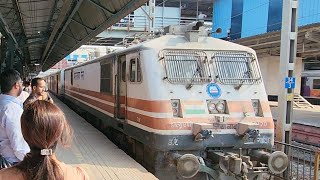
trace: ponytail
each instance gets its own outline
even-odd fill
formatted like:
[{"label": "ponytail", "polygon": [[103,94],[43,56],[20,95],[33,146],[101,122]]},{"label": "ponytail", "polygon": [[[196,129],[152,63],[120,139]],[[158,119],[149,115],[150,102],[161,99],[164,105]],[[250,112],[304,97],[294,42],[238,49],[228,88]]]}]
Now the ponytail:
[{"label": "ponytail", "polygon": [[21,128],[23,136],[26,141],[30,147],[31,152],[26,155],[22,162],[16,165],[16,168],[20,170],[24,176],[26,180],[63,180],[63,172],[59,165],[57,160],[53,158],[56,147],[58,143],[60,143],[65,146],[71,142],[71,137],[72,131],[70,127],[66,121],[63,112],[59,108],[52,104],[46,101],[36,101],[28,105],[27,105],[21,117]]},{"label": "ponytail", "polygon": [[42,155],[39,150],[36,150],[32,149],[31,152],[26,155],[23,161],[16,165],[16,168],[23,172],[23,175],[26,180],[62,180],[64,179],[63,174],[61,169],[57,163],[52,157],[52,153],[51,155]]}]

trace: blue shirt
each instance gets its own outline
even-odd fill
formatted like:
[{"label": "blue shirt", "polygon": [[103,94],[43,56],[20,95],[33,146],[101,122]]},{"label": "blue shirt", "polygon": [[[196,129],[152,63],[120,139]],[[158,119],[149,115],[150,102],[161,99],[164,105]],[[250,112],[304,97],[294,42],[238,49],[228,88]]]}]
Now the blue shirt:
[{"label": "blue shirt", "polygon": [[8,160],[12,162],[17,162],[22,161],[26,153],[30,152],[30,148],[22,136],[20,119],[23,111],[23,105],[21,101],[16,97],[4,94],[0,94],[0,154]]}]

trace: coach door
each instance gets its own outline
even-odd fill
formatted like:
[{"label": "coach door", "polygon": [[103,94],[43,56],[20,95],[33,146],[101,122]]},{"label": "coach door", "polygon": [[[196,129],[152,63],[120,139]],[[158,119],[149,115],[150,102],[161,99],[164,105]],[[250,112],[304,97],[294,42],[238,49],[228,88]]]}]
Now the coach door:
[{"label": "coach door", "polygon": [[117,89],[117,96],[116,101],[117,105],[116,106],[117,118],[124,119],[126,118],[126,104],[127,88],[126,81],[127,83],[126,74],[126,56],[124,55],[118,57],[118,66]]},{"label": "coach door", "polygon": [[59,84],[60,80],[59,75],[56,75],[56,93],[58,96],[59,92]]}]

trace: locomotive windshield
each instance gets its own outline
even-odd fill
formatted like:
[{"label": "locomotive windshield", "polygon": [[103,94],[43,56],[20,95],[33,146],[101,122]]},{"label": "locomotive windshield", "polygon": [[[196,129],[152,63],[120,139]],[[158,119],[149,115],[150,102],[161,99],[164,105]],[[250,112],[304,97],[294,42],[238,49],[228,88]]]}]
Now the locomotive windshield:
[{"label": "locomotive windshield", "polygon": [[163,56],[164,64],[166,72],[166,78],[169,82],[173,83],[182,84],[180,83],[187,84],[200,84],[211,81],[211,74],[209,66],[205,52],[200,51],[184,50],[163,50]]},{"label": "locomotive windshield", "polygon": [[223,84],[257,84],[261,82],[261,74],[258,65],[257,61],[253,54],[247,52],[239,51],[216,51],[211,54],[211,62],[208,61],[206,53],[202,51],[188,50],[164,50],[162,56],[163,61],[165,67],[166,75],[165,79],[172,83],[179,84],[201,84],[206,83],[212,81],[212,75],[211,71],[214,72],[216,78]]},{"label": "locomotive windshield", "polygon": [[212,59],[216,67],[214,68],[217,79],[223,84],[256,84],[261,82],[261,75],[257,61],[253,54],[247,52],[233,51],[221,51],[217,52],[213,52]]}]

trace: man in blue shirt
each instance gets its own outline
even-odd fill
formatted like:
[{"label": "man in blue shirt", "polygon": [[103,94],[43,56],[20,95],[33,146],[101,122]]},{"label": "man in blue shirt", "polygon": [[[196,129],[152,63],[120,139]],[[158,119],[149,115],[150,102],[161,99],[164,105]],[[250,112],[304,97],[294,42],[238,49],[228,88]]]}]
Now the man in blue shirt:
[{"label": "man in blue shirt", "polygon": [[20,120],[23,110],[23,105],[21,101],[17,97],[22,91],[22,81],[19,72],[12,70],[8,70],[1,73],[0,78],[1,91],[0,98],[0,154],[8,161],[14,163],[20,162],[24,157],[30,150],[29,146],[24,139],[22,135],[21,129]]}]

